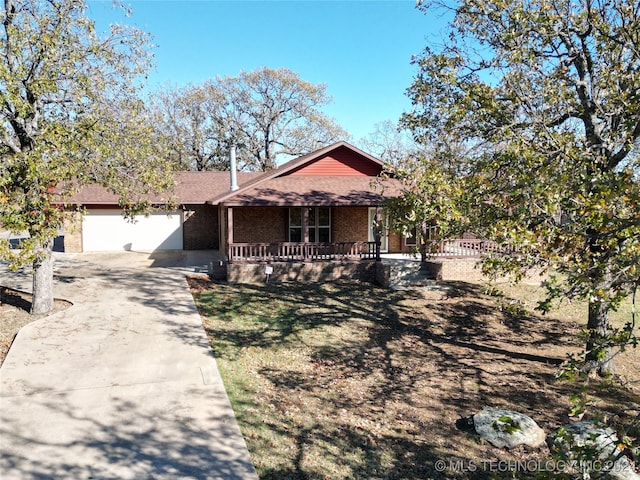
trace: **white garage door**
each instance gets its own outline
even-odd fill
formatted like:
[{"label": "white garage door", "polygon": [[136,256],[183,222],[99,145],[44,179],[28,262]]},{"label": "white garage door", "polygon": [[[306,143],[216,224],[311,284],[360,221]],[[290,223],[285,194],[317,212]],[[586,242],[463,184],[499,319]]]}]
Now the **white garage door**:
[{"label": "white garage door", "polygon": [[169,212],[156,212],[147,217],[143,215],[135,216],[135,223],[124,219],[120,210],[89,210],[83,218],[82,233],[83,251],[120,251],[127,250],[148,252],[158,250],[182,250],[183,246],[182,221],[182,215],[180,211]]}]

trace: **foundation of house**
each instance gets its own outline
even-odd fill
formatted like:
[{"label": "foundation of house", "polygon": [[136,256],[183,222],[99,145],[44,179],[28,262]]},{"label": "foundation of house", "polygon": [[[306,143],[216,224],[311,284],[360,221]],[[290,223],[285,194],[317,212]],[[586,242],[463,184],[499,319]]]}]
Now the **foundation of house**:
[{"label": "foundation of house", "polygon": [[359,262],[278,262],[253,264],[241,263],[221,264],[217,263],[212,264],[210,274],[213,279],[226,280],[230,284],[253,283],[263,283],[268,281],[283,282],[316,282],[333,281],[343,279],[363,281],[384,286],[389,286],[389,267],[381,262],[371,261],[363,261]]},{"label": "foundation of house", "polygon": [[[379,261],[365,261],[355,262],[343,261],[307,262],[236,263],[229,263],[218,260],[209,264],[209,274],[213,280],[225,281],[231,284],[277,282],[322,282],[340,280],[356,280],[375,284],[386,288],[398,284],[409,286],[443,281],[484,282],[490,280],[483,275],[478,263],[478,258],[446,259],[438,259],[421,262],[417,259],[413,259],[396,255]],[[539,283],[545,278],[533,271],[525,280],[531,283]],[[506,278],[498,278],[498,282],[509,280]]]},{"label": "foundation of house", "polygon": [[466,258],[464,259],[451,259],[429,260],[425,261],[425,267],[430,273],[431,277],[439,281],[461,281],[476,282],[486,280],[478,264],[478,258]]}]

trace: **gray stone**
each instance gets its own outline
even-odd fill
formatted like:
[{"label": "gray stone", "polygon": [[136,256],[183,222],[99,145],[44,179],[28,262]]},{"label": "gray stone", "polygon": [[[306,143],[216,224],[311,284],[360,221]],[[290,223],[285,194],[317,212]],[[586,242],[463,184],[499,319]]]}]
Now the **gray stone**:
[{"label": "gray stone", "polygon": [[529,417],[517,412],[499,409],[485,409],[473,416],[474,425],[477,433],[488,441],[493,445],[500,448],[513,448],[519,445],[525,445],[536,449],[545,443],[545,432]]},{"label": "gray stone", "polygon": [[554,435],[554,444],[560,448],[569,448],[582,447],[593,448],[597,454],[597,458],[589,459],[594,462],[598,461],[597,466],[608,470],[609,477],[618,480],[640,480],[640,476],[629,460],[618,446],[619,440],[614,430],[608,427],[601,427],[590,421],[582,421],[563,426],[566,434],[560,435],[558,430]]}]

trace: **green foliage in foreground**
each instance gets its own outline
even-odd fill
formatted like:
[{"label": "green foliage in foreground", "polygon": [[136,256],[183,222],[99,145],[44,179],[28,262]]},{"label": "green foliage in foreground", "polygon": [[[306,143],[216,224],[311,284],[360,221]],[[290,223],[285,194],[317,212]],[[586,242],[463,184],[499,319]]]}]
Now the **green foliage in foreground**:
[{"label": "green foliage in foreground", "polygon": [[8,242],[0,240],[0,258],[7,260],[15,267],[32,263],[34,271],[33,313],[47,313],[53,306],[51,250],[53,239],[64,226],[69,212],[60,206],[84,186],[95,183],[105,186],[131,214],[148,209],[151,205],[147,195],[165,191],[173,185],[170,168],[148,112],[139,97],[142,78],[150,66],[151,55],[148,35],[136,29],[114,24],[109,32],[102,35],[96,32],[94,22],[85,16],[87,5],[83,0],[5,0],[0,16],[0,118],[3,128],[0,138],[0,228],[16,234],[29,233],[19,249],[11,249]]},{"label": "green foliage in foreground", "polygon": [[530,269],[559,272],[560,276],[548,278],[548,299],[539,306],[547,311],[556,298],[576,298],[589,302],[584,370],[606,375],[614,371],[612,342],[616,333],[611,331],[608,317],[640,282],[640,30],[640,13],[637,0],[463,0],[452,5],[438,0],[426,0],[419,5],[429,15],[440,5],[453,15],[444,42],[436,47],[428,47],[416,61],[419,71],[408,92],[415,108],[402,121],[418,139],[444,153],[449,149],[442,139],[466,146],[468,207],[472,233],[498,242],[502,253],[487,259],[484,271],[521,278]]}]

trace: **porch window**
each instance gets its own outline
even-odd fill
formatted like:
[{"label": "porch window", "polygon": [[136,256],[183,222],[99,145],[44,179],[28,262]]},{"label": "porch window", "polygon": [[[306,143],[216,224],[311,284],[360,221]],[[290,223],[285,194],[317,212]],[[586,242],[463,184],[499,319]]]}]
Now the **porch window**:
[{"label": "porch window", "polygon": [[[310,207],[306,208],[289,208],[289,242],[303,242],[307,237],[309,242],[331,242],[331,209],[328,207]],[[307,229],[305,233],[305,213],[307,216]]]},{"label": "porch window", "polygon": [[289,208],[289,242],[303,242],[303,213],[301,208]]},{"label": "porch window", "polygon": [[331,242],[331,224],[330,220],[331,216],[330,212],[330,208],[324,207],[308,208],[309,216],[309,242]]},{"label": "porch window", "polygon": [[414,227],[405,238],[405,245],[408,246],[416,246],[417,242],[417,227]]}]

